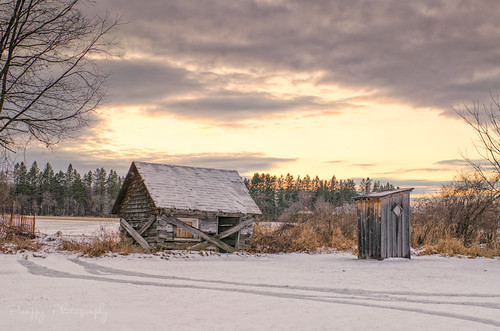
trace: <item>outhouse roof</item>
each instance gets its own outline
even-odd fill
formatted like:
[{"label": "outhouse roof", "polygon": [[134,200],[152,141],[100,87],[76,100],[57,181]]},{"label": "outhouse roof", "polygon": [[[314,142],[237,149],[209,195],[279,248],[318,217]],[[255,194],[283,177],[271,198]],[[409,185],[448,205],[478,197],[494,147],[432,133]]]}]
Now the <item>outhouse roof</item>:
[{"label": "outhouse roof", "polygon": [[[237,171],[162,164],[139,162],[132,162],[131,169],[135,166],[147,189],[154,203],[157,208],[213,212],[252,214],[261,214],[260,210],[250,195],[242,179]],[[114,207],[119,204],[120,195]],[[121,191],[125,189],[125,184]]]},{"label": "outhouse roof", "polygon": [[399,188],[401,189],[389,190],[390,191],[375,192],[354,197],[355,200],[359,199],[374,198],[382,198],[390,196],[395,194],[412,191],[415,188]]}]

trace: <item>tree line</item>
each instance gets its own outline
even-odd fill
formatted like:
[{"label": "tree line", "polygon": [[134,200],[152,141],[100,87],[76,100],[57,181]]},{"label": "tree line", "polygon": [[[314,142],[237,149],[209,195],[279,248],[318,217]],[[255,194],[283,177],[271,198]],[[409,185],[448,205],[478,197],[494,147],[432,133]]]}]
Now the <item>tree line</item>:
[{"label": "tree line", "polygon": [[[55,172],[49,161],[41,170],[36,161],[28,168],[24,162],[16,163],[10,171],[0,171],[0,213],[17,213],[27,215],[82,216],[110,216],[112,207],[118,195],[124,180],[115,170],[107,171],[101,167],[81,175],[70,163],[66,170]],[[339,180],[334,176],[328,180],[321,179],[317,176],[312,179],[309,175],[295,177],[289,174],[279,176],[262,173],[255,173],[253,177],[244,179],[246,186],[267,220],[276,220],[283,214],[287,212],[314,210],[317,203],[322,202],[337,206],[351,203],[353,197],[363,192],[366,188],[367,180],[363,179],[358,187],[353,179]],[[370,186],[372,191],[381,191],[394,189],[393,184],[385,184],[375,181]]]},{"label": "tree line", "polygon": [[121,188],[124,178],[120,177],[115,170],[110,170],[108,174],[104,168],[98,168],[81,175],[70,163],[65,171],[55,172],[52,166],[49,162],[41,170],[35,160],[29,169],[24,162],[16,163],[11,172],[0,172],[0,213],[16,213],[26,215],[102,216],[110,216],[112,206]]},{"label": "tree line", "polygon": [[308,175],[302,178],[299,176],[295,177],[289,174],[278,176],[265,173],[255,173],[251,179],[245,179],[244,182],[254,200],[262,212],[266,220],[277,220],[283,214],[288,212],[311,211],[315,209],[316,204],[320,202],[330,204],[334,206],[340,206],[351,203],[354,197],[364,192],[369,184],[370,192],[383,191],[394,189],[393,185],[389,183],[383,184],[379,181],[370,182],[369,178],[362,180],[358,187],[353,179],[339,180],[334,176],[328,180],[321,179],[317,176],[312,178]]}]

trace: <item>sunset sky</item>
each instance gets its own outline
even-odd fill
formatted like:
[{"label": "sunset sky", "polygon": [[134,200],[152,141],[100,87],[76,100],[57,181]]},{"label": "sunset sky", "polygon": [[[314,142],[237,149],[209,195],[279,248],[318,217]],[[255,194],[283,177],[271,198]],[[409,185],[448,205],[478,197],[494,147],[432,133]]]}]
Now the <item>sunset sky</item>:
[{"label": "sunset sky", "polygon": [[124,174],[133,160],[207,167],[235,169],[246,177],[258,172],[315,176],[359,179],[366,176],[403,187],[417,187],[416,193],[430,193],[455,176],[465,165],[461,153],[474,158],[473,132],[456,114],[453,109],[476,100],[490,104],[490,90],[495,96],[500,90],[500,7],[497,1],[384,1],[176,0],[97,0],[97,11],[122,16],[125,23],[115,31],[114,36],[121,46],[120,56],[98,62],[110,73],[107,103],[100,109],[92,124],[73,139],[60,144],[53,152],[33,147],[16,159],[30,162],[37,160],[41,169],[48,160],[57,169],[64,169],[70,162],[81,172],[101,166]]}]

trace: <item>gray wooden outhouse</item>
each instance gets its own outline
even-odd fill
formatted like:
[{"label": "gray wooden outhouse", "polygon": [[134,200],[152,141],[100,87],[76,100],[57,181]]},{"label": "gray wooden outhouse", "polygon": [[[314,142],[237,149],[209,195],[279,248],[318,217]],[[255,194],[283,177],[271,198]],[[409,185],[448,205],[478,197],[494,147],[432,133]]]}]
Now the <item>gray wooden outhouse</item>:
[{"label": "gray wooden outhouse", "polygon": [[414,188],[407,188],[388,191],[371,193],[355,197],[357,204],[358,230],[358,258],[363,259],[377,259],[381,260],[390,257],[397,257],[410,258],[410,193]]},{"label": "gray wooden outhouse", "polygon": [[237,171],[158,164],[139,162],[133,162],[111,212],[120,216],[121,231],[132,238],[144,248],[183,249],[199,250],[204,249],[215,249],[232,253],[235,249],[248,248],[254,220],[261,213],[248,191]]}]

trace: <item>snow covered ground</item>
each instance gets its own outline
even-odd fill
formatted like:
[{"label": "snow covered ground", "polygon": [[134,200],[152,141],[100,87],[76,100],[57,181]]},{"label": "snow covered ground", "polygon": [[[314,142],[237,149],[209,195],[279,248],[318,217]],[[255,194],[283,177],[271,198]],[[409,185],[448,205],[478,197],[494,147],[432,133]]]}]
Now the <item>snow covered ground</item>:
[{"label": "snow covered ground", "polygon": [[500,259],[467,259],[427,256],[379,261],[358,260],[354,255],[344,253],[324,254],[293,254],[271,255],[228,254],[204,256],[193,253],[84,258],[62,253],[19,253],[15,255],[0,255],[0,330],[173,330],[364,330],[368,329],[393,330],[500,330]]},{"label": "snow covered ground", "polygon": [[50,219],[37,219],[35,225],[35,229],[41,233],[49,235],[61,230],[64,239],[77,239],[95,236],[99,234],[99,232],[103,230],[109,232],[117,232],[119,227],[119,221],[100,221],[78,220]]}]

